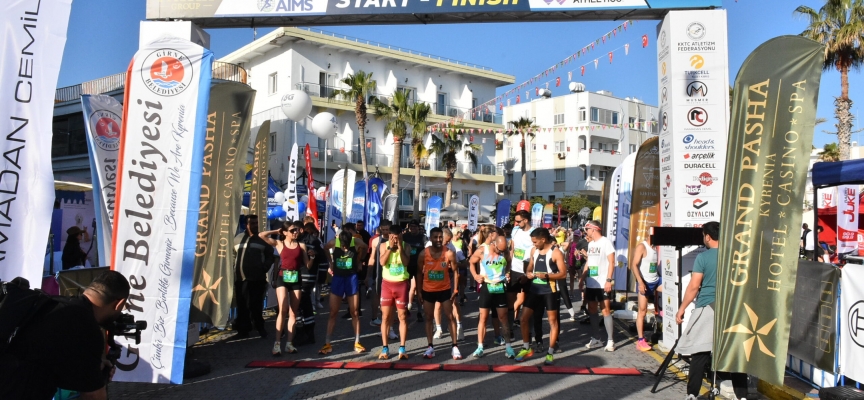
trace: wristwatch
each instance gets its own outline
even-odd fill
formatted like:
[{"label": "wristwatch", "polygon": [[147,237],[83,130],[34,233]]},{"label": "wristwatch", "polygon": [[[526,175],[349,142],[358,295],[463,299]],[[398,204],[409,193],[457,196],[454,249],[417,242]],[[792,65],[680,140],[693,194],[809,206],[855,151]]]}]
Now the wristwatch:
[{"label": "wristwatch", "polygon": [[606,279],[606,282],[611,283],[615,282],[614,281],[614,279]]}]

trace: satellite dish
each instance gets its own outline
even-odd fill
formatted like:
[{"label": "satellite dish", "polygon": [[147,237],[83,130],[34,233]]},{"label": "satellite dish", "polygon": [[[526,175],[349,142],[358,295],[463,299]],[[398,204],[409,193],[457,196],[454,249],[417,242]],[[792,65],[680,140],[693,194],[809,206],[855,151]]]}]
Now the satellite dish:
[{"label": "satellite dish", "polygon": [[583,218],[588,218],[591,212],[591,209],[587,207],[583,207],[579,212],[578,215]]},{"label": "satellite dish", "polygon": [[281,97],[281,108],[285,116],[292,121],[302,121],[311,112],[312,106],[312,101],[308,94],[300,90],[291,90]]}]

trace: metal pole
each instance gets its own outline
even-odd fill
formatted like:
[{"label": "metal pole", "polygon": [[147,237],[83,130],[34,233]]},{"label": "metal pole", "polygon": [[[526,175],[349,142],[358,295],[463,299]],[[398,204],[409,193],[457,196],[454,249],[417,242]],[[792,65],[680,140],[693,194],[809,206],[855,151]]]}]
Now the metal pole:
[{"label": "metal pole", "polygon": [[341,195],[342,205],[342,225],[344,226],[347,220],[346,209],[347,211],[347,189],[348,185],[347,176],[347,172],[348,163],[346,162],[343,175],[343,187]]}]

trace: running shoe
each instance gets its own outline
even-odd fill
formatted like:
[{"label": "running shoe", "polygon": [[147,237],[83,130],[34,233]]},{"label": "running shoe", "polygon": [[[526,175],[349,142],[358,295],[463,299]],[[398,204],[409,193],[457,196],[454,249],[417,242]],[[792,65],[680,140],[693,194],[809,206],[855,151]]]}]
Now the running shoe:
[{"label": "running shoe", "polygon": [[576,316],[574,315],[569,318],[566,320],[572,322],[576,322],[577,320]]},{"label": "running shoe", "polygon": [[457,329],[457,340],[461,341],[465,339],[464,330],[461,326],[458,326]]},{"label": "running shoe", "polygon": [[541,353],[545,351],[546,350],[544,345],[543,342],[539,341],[533,343],[532,348],[539,353]]},{"label": "running shoe", "polygon": [[648,351],[652,349],[651,345],[648,344],[644,338],[638,340],[636,344],[636,348],[640,351]]},{"label": "running shoe", "polygon": [[484,349],[480,346],[478,346],[478,347],[472,354],[473,357],[478,358],[483,357],[484,353]]},{"label": "running shoe", "polygon": [[409,357],[405,349],[405,348],[400,346],[399,350],[398,351],[398,359],[400,360],[404,360],[409,358]]},{"label": "running shoe", "polygon": [[495,338],[494,343],[496,345],[505,345],[506,343],[504,337],[499,335]]},{"label": "running shoe", "polygon": [[370,321],[370,326],[377,327],[381,327],[379,326],[383,323],[382,322],[380,318],[373,319],[375,320]]},{"label": "running shoe", "polygon": [[505,351],[505,357],[509,359],[513,359],[517,356],[516,355],[515,351],[511,348],[507,348]]},{"label": "running shoe", "polygon": [[385,360],[389,359],[389,348],[386,346],[384,346],[381,351],[378,357],[379,360]]},{"label": "running shoe", "polygon": [[318,354],[321,355],[325,355],[330,354],[333,350],[331,344],[327,343],[319,350]]},{"label": "running shoe", "polygon": [[593,348],[597,348],[602,346],[604,344],[599,340],[594,338],[593,337],[585,347],[589,349]]},{"label": "running shoe", "polygon": [[296,354],[298,351],[298,349],[291,344],[293,343],[286,343],[285,347],[284,349],[285,353],[292,354]]},{"label": "running shoe", "polygon": [[388,334],[388,338],[392,340],[394,340],[398,338],[398,337],[393,327],[390,327]]},{"label": "running shoe", "polygon": [[435,332],[433,336],[433,339],[441,339],[442,335],[442,330],[437,328],[436,328]]},{"label": "running shoe", "polygon": [[[423,358],[426,359],[431,359],[435,357],[435,355],[434,348],[430,346],[430,347],[427,348],[423,355]],[[400,358],[402,353],[400,351]]]},{"label": "running shoe", "polygon": [[453,359],[454,360],[460,360],[463,358],[458,348],[458,347],[453,346],[451,351],[451,355]]},{"label": "running shoe", "polygon": [[274,343],[272,351],[272,355],[277,356],[281,355],[281,345],[278,341]]},{"label": "running shoe", "polygon": [[514,357],[517,362],[521,362],[526,359],[534,355],[534,350],[529,347],[530,348],[525,348],[521,349],[519,353]]},{"label": "running shoe", "polygon": [[355,343],[354,348],[355,353],[359,354],[364,352],[367,350],[359,343]]},{"label": "running shoe", "polygon": [[553,365],[554,363],[554,359],[553,355],[549,354],[547,354],[544,363],[544,365]]},{"label": "running shoe", "polygon": [[604,349],[605,351],[610,352],[614,352],[615,350],[615,345],[614,341],[610,341],[612,340],[608,341]]}]

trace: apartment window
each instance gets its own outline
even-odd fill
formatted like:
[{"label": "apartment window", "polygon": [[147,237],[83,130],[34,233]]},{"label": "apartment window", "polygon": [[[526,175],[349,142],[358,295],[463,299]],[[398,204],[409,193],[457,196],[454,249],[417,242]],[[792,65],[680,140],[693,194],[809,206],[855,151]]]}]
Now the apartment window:
[{"label": "apartment window", "polygon": [[579,145],[579,149],[584,150],[586,150],[586,140],[585,136],[580,136],[578,140]]},{"label": "apartment window", "polygon": [[587,112],[585,107],[580,107],[579,112],[579,122],[583,122],[586,121],[587,117]]},{"label": "apartment window", "polygon": [[467,207],[471,206],[469,205],[471,197],[475,195],[479,197],[479,193],[475,192],[473,192],[463,191],[462,195],[463,205]]},{"label": "apartment window", "polygon": [[414,202],[414,194],[413,189],[401,189],[399,198],[400,202],[400,206],[413,206]]},{"label": "apartment window", "polygon": [[554,151],[557,153],[566,151],[566,148],[565,141],[556,141],[554,144]]},{"label": "apartment window", "polygon": [[607,173],[606,171],[598,171],[598,180],[601,181],[605,181]]},{"label": "apartment window", "polygon": [[497,163],[496,168],[496,175],[503,175],[505,167],[504,168],[504,163]]},{"label": "apartment window", "polygon": [[278,74],[274,72],[268,76],[268,94],[271,95],[276,94],[278,91],[278,80],[277,78]]},{"label": "apartment window", "polygon": [[612,146],[612,151],[613,151],[617,152],[619,149],[619,144],[617,143],[613,143]]},{"label": "apartment window", "polygon": [[505,184],[508,185],[512,185],[513,183],[513,173],[509,173],[505,175]]},{"label": "apartment window", "polygon": [[629,144],[630,152],[631,154],[636,152],[637,150],[637,148],[635,144],[631,144],[630,146]]},{"label": "apartment window", "polygon": [[566,115],[562,113],[560,114],[555,114],[554,117],[554,125],[563,125],[565,122],[564,115]]},{"label": "apartment window", "polygon": [[430,198],[436,196],[437,196],[443,200],[444,198],[445,200],[445,192],[440,192],[434,191],[430,193]]},{"label": "apartment window", "polygon": [[402,92],[405,94],[409,104],[413,104],[416,100],[416,92],[417,92],[415,88],[402,86],[397,86],[397,90],[398,92]]},{"label": "apartment window", "polygon": [[629,117],[628,119],[628,123],[630,128],[636,128],[635,123],[636,123],[636,119],[633,117]]},{"label": "apartment window", "polygon": [[618,119],[619,113],[614,111],[591,107],[591,122],[609,125],[614,124],[618,124]]},{"label": "apartment window", "polygon": [[638,130],[643,131],[643,132],[646,131],[646,127],[645,124],[646,120],[644,119],[639,119],[638,122]]},{"label": "apartment window", "polygon": [[277,134],[275,133],[271,133],[270,136],[270,152],[272,153],[276,153],[277,149]]},{"label": "apartment window", "polygon": [[565,179],[565,169],[561,168],[563,169],[554,169],[555,177],[555,181],[564,181]]},{"label": "apartment window", "polygon": [[513,159],[514,157],[513,152],[514,154],[514,150],[513,147],[507,147],[507,153],[506,155],[507,159]]}]

